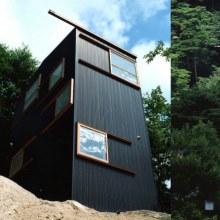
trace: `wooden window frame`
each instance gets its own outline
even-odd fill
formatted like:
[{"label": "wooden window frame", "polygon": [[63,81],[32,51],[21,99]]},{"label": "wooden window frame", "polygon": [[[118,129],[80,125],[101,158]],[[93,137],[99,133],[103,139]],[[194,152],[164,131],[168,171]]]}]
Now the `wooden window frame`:
[{"label": "wooden window frame", "polygon": [[[16,174],[22,167],[24,162],[24,149],[22,148],[12,157],[11,161],[11,165],[9,174],[9,178],[10,178]],[[13,172],[12,171],[12,167],[14,159],[20,154],[21,152],[23,155],[22,161],[18,168]]]},{"label": "wooden window frame", "polygon": [[[73,91],[74,93],[74,81],[72,77],[69,82],[67,82],[58,94],[49,102],[47,106],[44,107],[43,111],[46,111],[51,105],[55,103],[54,112],[54,118],[41,132],[41,134],[43,134],[62,116],[65,112],[69,110],[69,108],[74,104],[73,95],[74,97]],[[63,108],[61,112],[56,115],[55,116],[55,111],[57,98],[63,91],[68,85],[69,83],[70,85],[70,99],[68,104]]]},{"label": "wooden window frame", "polygon": [[[55,117],[59,116],[60,112],[61,114],[65,108],[71,104],[73,104],[73,79],[72,79],[67,83],[66,84],[56,96],[55,102],[54,117],[57,118]],[[56,113],[57,100],[58,98],[64,91],[68,86],[70,87],[69,90],[70,95],[69,102],[66,106],[65,105],[63,109],[62,107],[62,109],[57,115]]]},{"label": "wooden window frame", "polygon": [[[100,130],[96,129],[92,127],[79,122],[77,124],[77,153],[76,151],[77,156],[79,156],[83,157],[87,159],[91,159],[95,161],[107,164],[109,164],[108,146],[108,137],[107,133]],[[93,131],[99,133],[103,134],[105,137],[106,154],[106,160],[102,159],[99,158],[82,152],[80,150],[80,127],[84,127],[85,128]]]},{"label": "wooden window frame", "polygon": [[[31,87],[30,85],[28,89],[25,93],[24,102],[23,109],[23,113],[27,112],[33,104],[39,97],[39,93],[41,82],[41,75],[40,73],[37,79],[36,77],[36,80],[32,82]],[[38,80],[37,90],[36,88],[37,95],[27,107],[25,109],[25,103],[31,98],[29,97],[30,98],[26,101],[25,101],[28,90],[30,89],[37,80]]]},{"label": "wooden window frame", "polygon": [[[117,78],[122,79],[122,80],[134,85],[140,87],[139,75],[138,72],[137,68],[137,64],[134,60],[130,59],[117,51],[113,50],[114,49],[109,49],[109,60],[110,70],[110,74],[114,75]],[[130,73],[123,69],[117,66],[112,63],[112,56],[111,54],[113,53],[124,59],[129,61],[129,62],[133,63],[135,68],[136,76],[134,74]],[[135,83],[120,76],[119,76],[112,71],[112,65],[113,65],[118,68],[137,78],[137,83]]]},{"label": "wooden window frame", "polygon": [[[49,91],[55,87],[56,87],[57,83],[58,85],[60,81],[64,78],[65,66],[65,60],[64,56],[61,60],[55,67],[51,72],[49,76],[49,80],[48,91]],[[62,65],[61,76],[51,87],[51,82],[52,76],[54,72],[58,67],[60,64]]]}]

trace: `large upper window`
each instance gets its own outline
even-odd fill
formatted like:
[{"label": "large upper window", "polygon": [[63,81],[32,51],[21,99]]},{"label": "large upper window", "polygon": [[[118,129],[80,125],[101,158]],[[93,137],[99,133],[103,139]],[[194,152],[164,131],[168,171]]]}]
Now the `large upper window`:
[{"label": "large upper window", "polygon": [[124,79],[133,83],[138,84],[138,81],[136,72],[135,63],[115,53],[111,51],[111,69],[112,73]]},{"label": "large upper window", "polygon": [[24,105],[24,110],[26,110],[29,105],[37,98],[38,98],[38,90],[40,82],[40,75],[38,78],[27,91],[26,93]]},{"label": "large upper window", "polygon": [[64,59],[62,59],[62,61],[60,63],[51,74],[50,77],[49,85],[49,89],[50,89],[63,77],[64,71],[64,67],[63,69],[64,63]]}]

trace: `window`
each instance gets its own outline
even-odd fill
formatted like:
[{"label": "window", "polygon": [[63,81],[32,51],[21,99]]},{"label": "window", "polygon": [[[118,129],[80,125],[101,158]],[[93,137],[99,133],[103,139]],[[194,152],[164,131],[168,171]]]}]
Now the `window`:
[{"label": "window", "polygon": [[26,110],[29,105],[30,107],[31,102],[32,104],[34,100],[38,98],[38,90],[40,83],[40,75],[38,78],[32,85],[28,90],[26,93],[24,105],[24,110]]},{"label": "window", "polygon": [[69,82],[58,96],[56,99],[55,113],[55,117],[64,110],[64,108],[68,106],[69,104],[73,104],[73,81],[71,78],[70,84]]},{"label": "window", "polygon": [[49,84],[49,89],[50,89],[63,77],[64,71],[64,59],[62,59],[62,61],[60,63],[52,73],[51,72]]},{"label": "window", "polygon": [[23,164],[24,153],[23,148],[12,158],[10,173],[9,176],[11,177],[20,170]]},{"label": "window", "polygon": [[78,134],[77,151],[77,155],[79,155],[96,160],[108,163],[108,150],[107,137],[107,133],[98,130],[82,124],[78,122]]},{"label": "window", "polygon": [[135,63],[111,51],[111,71],[113,74],[118,76],[128,81],[133,83],[138,84],[138,81],[136,72]]}]

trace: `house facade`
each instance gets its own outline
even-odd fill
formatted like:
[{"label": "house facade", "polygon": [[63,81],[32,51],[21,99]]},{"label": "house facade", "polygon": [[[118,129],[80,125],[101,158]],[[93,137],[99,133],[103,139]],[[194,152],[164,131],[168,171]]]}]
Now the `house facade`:
[{"label": "house facade", "polygon": [[12,134],[13,150],[9,177],[16,181],[24,187],[43,199],[58,200],[73,199],[83,204],[101,211],[136,210],[145,209],[158,210],[157,192],[153,175],[150,146],[145,121],[142,100],[135,55],[84,29],[76,27],[54,50],[42,63],[36,73],[31,80],[30,85],[19,101],[16,109],[14,122],[12,126]]}]

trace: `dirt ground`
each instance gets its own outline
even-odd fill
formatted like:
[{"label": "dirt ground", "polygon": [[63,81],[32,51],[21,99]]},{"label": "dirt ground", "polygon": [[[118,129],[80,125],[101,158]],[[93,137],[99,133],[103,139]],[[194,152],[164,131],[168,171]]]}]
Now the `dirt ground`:
[{"label": "dirt ground", "polygon": [[149,220],[169,220],[171,219],[170,215],[163,213],[148,211],[149,210],[135,211],[121,212],[120,214],[105,212],[99,212],[95,210],[82,205],[75,201],[70,200],[63,202],[53,202],[39,199],[31,193],[27,191],[12,181],[0,175],[0,220],[44,220],[42,219],[51,220],[76,220],[81,219],[92,220],[96,219],[111,220],[140,220],[144,219]]}]

